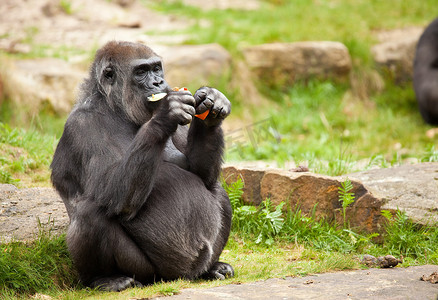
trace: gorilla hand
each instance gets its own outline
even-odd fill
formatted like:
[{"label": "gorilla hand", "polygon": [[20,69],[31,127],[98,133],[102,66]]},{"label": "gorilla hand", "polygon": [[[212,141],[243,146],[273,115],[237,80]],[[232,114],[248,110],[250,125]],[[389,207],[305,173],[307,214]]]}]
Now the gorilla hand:
[{"label": "gorilla hand", "polygon": [[177,125],[186,125],[190,123],[195,113],[195,107],[194,109],[195,102],[194,98],[189,91],[181,91],[177,92],[169,92],[166,99],[161,111],[162,116],[165,118],[167,123],[175,126],[175,130]]},{"label": "gorilla hand", "polygon": [[208,87],[202,87],[196,91],[194,96],[196,103],[195,105],[196,109],[196,114],[201,114],[209,109],[210,112],[204,121],[207,126],[215,126],[220,125],[223,120],[230,114],[231,110],[231,104],[229,100],[222,93],[216,89]]}]

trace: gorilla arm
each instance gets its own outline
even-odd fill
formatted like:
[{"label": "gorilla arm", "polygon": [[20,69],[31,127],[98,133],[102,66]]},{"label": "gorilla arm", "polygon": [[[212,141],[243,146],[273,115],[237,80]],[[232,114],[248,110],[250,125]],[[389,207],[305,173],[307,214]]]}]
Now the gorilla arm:
[{"label": "gorilla arm", "polygon": [[100,188],[98,189],[91,187],[90,190],[94,192],[96,197],[101,204],[106,206],[108,215],[117,215],[121,214],[128,220],[134,218],[138,211],[143,205],[147,199],[154,185],[155,178],[162,160],[165,146],[169,138],[175,131],[178,125],[183,125],[189,123],[194,113],[194,100],[190,93],[168,94],[167,100],[159,109],[152,119],[141,126],[128,148],[124,153],[121,159],[107,170],[104,175],[104,180],[100,179]]},{"label": "gorilla arm", "polygon": [[200,114],[210,109],[210,112],[205,120],[194,118],[189,128],[186,153],[189,163],[189,170],[199,176],[203,181],[207,189],[211,190],[216,184],[221,171],[222,159],[224,148],[224,137],[221,125],[222,121],[230,114],[231,109],[231,105],[228,99],[220,92],[214,88],[206,87],[202,87],[196,92],[194,96],[196,103],[196,113]]},{"label": "gorilla arm", "polygon": [[121,215],[128,220],[133,218],[146,201],[153,187],[158,168],[162,160],[163,150],[169,137],[173,134],[178,124],[185,124],[190,121],[195,111],[193,107],[194,101],[192,95],[170,95],[165,105],[161,105],[154,117],[139,128],[128,122],[107,107],[100,107],[92,109],[84,107],[79,107],[70,116],[64,132],[54,156],[54,160],[52,164],[52,181],[63,197],[66,206],[73,207],[78,196],[84,195],[87,200],[96,201],[104,210],[108,216]]},{"label": "gorilla arm", "polygon": [[88,172],[92,178],[88,181],[91,185],[87,184],[86,191],[92,193],[92,197],[98,201],[99,205],[105,207],[108,216],[122,215],[128,220],[133,218],[146,201],[153,187],[157,171],[161,162],[162,154],[167,140],[172,131],[167,127],[160,124],[160,120],[152,119],[139,129],[133,140],[120,158],[105,167],[105,163],[109,163],[108,158],[101,155],[94,155],[89,164]]}]

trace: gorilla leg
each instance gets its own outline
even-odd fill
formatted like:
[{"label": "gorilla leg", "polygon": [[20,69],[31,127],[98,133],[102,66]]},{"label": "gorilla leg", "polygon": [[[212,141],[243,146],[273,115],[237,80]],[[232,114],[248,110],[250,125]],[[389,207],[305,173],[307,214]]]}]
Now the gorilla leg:
[{"label": "gorilla leg", "polygon": [[74,217],[71,221],[67,234],[67,244],[73,260],[84,284],[91,287],[101,289],[107,291],[119,291],[134,286],[141,286],[141,282],[152,282],[154,279],[154,268],[146,257],[124,231],[120,224],[115,221],[109,219],[93,204],[84,201],[78,205],[78,209]]},{"label": "gorilla leg", "polygon": [[216,263],[213,264],[208,271],[201,276],[202,278],[207,279],[216,279],[223,280],[234,276],[234,271],[231,265],[223,262],[218,261],[219,257],[223,250],[228,240],[229,235],[231,228],[231,221],[232,211],[230,202],[226,193],[220,186],[221,185],[217,184],[215,189],[216,197],[218,200],[220,199],[222,210],[222,226],[219,235],[220,238],[216,241],[215,247],[215,259]]}]

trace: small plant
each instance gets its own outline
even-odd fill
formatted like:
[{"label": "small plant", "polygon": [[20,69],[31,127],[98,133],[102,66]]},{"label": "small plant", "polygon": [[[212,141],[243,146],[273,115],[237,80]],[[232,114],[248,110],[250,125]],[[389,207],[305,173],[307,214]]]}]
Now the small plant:
[{"label": "small plant", "polygon": [[241,177],[239,177],[236,181],[228,185],[224,183],[223,182],[223,186],[229,197],[231,204],[233,210],[240,206],[241,204],[241,200],[243,193],[243,189],[244,185],[243,181]]},{"label": "small plant", "polygon": [[432,145],[428,147],[421,160],[423,162],[438,162],[438,152],[437,148],[436,150],[434,145]]},{"label": "small plant", "polygon": [[284,222],[282,209],[284,205],[284,201],[274,207],[274,206],[269,198],[263,201],[259,207],[257,207],[250,205],[245,205],[241,199],[243,192],[243,182],[240,177],[236,182],[224,186],[229,196],[233,212],[233,221],[232,228],[234,231],[243,233],[252,236],[252,237],[257,236],[255,240],[256,244],[262,243],[263,242],[268,245],[272,245],[274,242],[274,237],[278,235],[282,229]]},{"label": "small plant", "polygon": [[391,220],[393,216],[392,212],[388,210],[382,210],[381,213],[381,215],[387,219],[388,221],[392,221]]},{"label": "small plant", "polygon": [[[17,179],[14,179],[10,172],[5,168],[2,165],[0,168],[0,183],[11,184],[16,184],[21,180]],[[1,158],[0,156],[0,162],[3,162]]]},{"label": "small plant", "polygon": [[285,202],[282,202],[274,208],[274,206],[268,197],[266,200],[262,202],[262,209],[258,211],[256,218],[257,223],[260,231],[256,241],[257,244],[263,241],[268,245],[272,245],[274,241],[274,237],[279,234],[284,224],[284,219],[282,216],[282,208]]},{"label": "small plant", "polygon": [[398,210],[394,215],[388,211],[382,211],[382,215],[389,221],[385,228],[384,243],[383,245],[387,252],[397,256],[402,255],[411,259],[420,259],[427,263],[436,263],[438,256],[438,251],[436,245],[436,241],[438,238],[438,229],[434,226],[426,226],[415,224],[404,212]]},{"label": "small plant", "polygon": [[354,188],[351,182],[348,178],[345,181],[341,182],[341,187],[338,188],[339,197],[339,201],[342,203],[342,207],[343,211],[342,212],[344,228],[347,228],[346,213],[346,209],[350,204],[354,202],[354,197],[355,197],[353,192],[349,192]]}]

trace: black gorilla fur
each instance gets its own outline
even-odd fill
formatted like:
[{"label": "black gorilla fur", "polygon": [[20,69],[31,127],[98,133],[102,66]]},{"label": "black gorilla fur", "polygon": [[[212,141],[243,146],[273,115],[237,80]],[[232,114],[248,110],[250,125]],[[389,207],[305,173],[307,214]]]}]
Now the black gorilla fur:
[{"label": "black gorilla fur", "polygon": [[427,123],[438,125],[438,19],[435,19],[424,31],[417,45],[416,53],[414,63],[414,88],[420,111],[423,118]]},{"label": "black gorilla fur", "polygon": [[[231,209],[229,199],[218,181],[221,168],[224,143],[221,123],[230,112],[231,104],[221,92],[209,87],[202,87],[193,96],[188,92],[173,92],[164,79],[161,59],[147,46],[133,43],[112,41],[99,50],[91,67],[89,77],[81,86],[81,94],[65,125],[64,132],[55,152],[52,164],[52,181],[65,203],[70,219],[67,235],[68,248],[83,283],[89,286],[114,291],[159,280],[170,280],[179,278],[194,279],[199,277],[223,279],[234,274],[231,265],[217,261],[228,239],[231,223]],[[159,92],[167,92],[166,98],[156,102],[149,101],[148,97]],[[192,117],[209,109],[209,116],[204,120]]]}]

